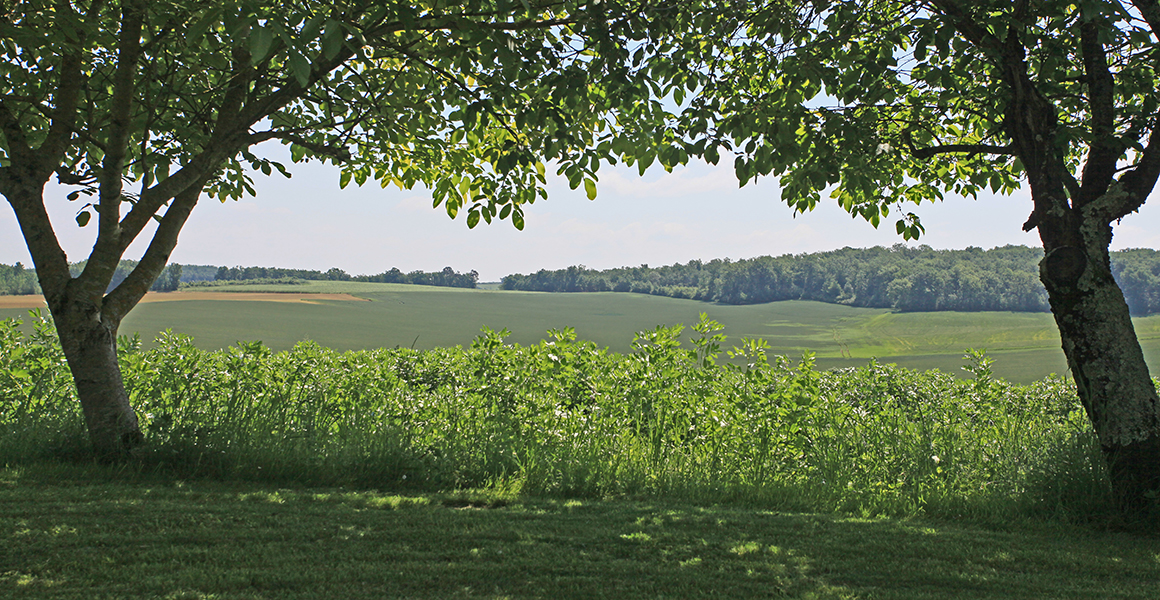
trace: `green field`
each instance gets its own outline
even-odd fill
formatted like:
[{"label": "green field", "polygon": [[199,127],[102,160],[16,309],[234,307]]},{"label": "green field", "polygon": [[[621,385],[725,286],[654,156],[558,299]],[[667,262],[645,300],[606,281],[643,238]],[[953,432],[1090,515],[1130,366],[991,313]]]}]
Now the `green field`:
[{"label": "green field", "polygon": [[[1066,370],[1055,325],[1049,313],[894,313],[888,310],[794,301],[744,306],[717,305],[687,300],[622,293],[587,293],[559,294],[345,282],[312,282],[301,285],[238,285],[204,291],[350,293],[371,301],[284,302],[209,300],[172,301],[140,304],[123,323],[122,333],[138,332],[148,341],[165,328],[193,336],[199,348],[218,349],[239,341],[260,340],[277,351],[307,339],[335,349],[363,349],[395,346],[426,348],[469,344],[483,326],[512,331],[508,341],[527,345],[541,340],[549,328],[576,327],[578,336],[618,351],[628,351],[634,332],[665,324],[694,324],[702,311],[725,325],[730,345],[743,337],[763,337],[777,353],[797,357],[807,350],[817,354],[821,368],[861,365],[872,357],[908,367],[959,372],[966,348],[986,349],[995,361],[995,374],[1022,383]],[[1134,321],[1153,371],[1160,371],[1160,315]],[[25,309],[0,310],[2,318],[26,316]]]}]

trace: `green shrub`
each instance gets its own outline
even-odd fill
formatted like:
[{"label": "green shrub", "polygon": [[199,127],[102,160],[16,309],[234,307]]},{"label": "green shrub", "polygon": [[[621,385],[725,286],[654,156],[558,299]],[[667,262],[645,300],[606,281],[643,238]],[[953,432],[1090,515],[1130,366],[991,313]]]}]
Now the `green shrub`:
[{"label": "green shrub", "polygon": [[[964,516],[988,520],[1023,515],[1077,520],[1107,507],[1107,482],[1092,432],[1068,382],[1052,378],[1024,387],[993,378],[985,354],[968,353],[969,381],[936,371],[922,373],[872,362],[866,367],[819,372],[808,355],[796,366],[783,357],[767,357],[764,341],[745,339],[728,353],[736,360],[720,365],[721,326],[703,316],[690,347],[680,345],[681,325],[637,333],[631,354],[618,354],[577,339],[573,329],[549,331],[549,339],[527,347],[504,343],[505,331],[484,330],[471,346],[421,351],[402,348],[338,353],[307,341],[279,354],[254,341],[214,353],[197,349],[188,337],[163,333],[152,350],[142,351],[139,339],[121,338],[120,352],[127,389],[150,442],[136,459],[141,468],[168,470],[186,477],[234,478],[385,489],[415,488],[432,490],[500,486],[536,494],[571,496],[669,496],[700,502],[740,502],[791,510],[838,511],[859,514]],[[34,335],[23,337],[12,320],[0,324],[0,462],[19,463],[51,455],[73,457],[85,443],[71,381],[49,324],[39,319]]]}]

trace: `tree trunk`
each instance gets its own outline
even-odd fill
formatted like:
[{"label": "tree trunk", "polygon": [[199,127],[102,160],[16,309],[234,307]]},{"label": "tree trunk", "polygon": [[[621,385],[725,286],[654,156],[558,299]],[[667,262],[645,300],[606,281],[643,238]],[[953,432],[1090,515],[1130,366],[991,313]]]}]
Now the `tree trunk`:
[{"label": "tree trunk", "polygon": [[119,324],[102,318],[98,310],[86,310],[74,302],[54,316],[59,337],[72,374],[93,448],[100,460],[115,460],[127,456],[130,451],[143,443],[143,436],[125,390],[117,357],[117,333]]},{"label": "tree trunk", "polygon": [[1129,315],[1129,310],[1121,290],[1112,277],[1109,260],[1110,226],[1108,230],[1082,236],[1085,247],[1063,246],[1048,250],[1040,265],[1041,278],[1048,291],[1052,311],[1060,332],[1064,351],[1081,401],[1100,441],[1109,470],[1113,492],[1123,514],[1134,516],[1154,505],[1156,492],[1160,490],[1160,404]]}]

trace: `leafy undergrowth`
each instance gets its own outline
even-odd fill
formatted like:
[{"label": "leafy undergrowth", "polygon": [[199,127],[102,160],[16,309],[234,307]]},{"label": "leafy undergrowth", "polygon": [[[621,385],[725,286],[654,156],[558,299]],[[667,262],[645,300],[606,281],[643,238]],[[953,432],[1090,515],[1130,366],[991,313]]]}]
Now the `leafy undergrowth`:
[{"label": "leafy undergrowth", "polygon": [[114,468],[44,463],[0,471],[0,596],[38,599],[101,598],[245,599],[358,598],[817,598],[1154,598],[1160,575],[1160,545],[1152,539],[1051,524],[1024,524],[1001,528],[918,519],[851,518],[663,501],[533,499],[498,490],[449,493],[382,493],[336,489],[287,489],[246,482],[181,481]]},{"label": "leafy undergrowth", "polygon": [[[638,332],[631,354],[612,353],[576,338],[571,330],[549,331],[550,339],[532,346],[505,345],[502,332],[486,331],[468,348],[336,352],[307,342],[280,354],[252,342],[218,352],[199,351],[187,337],[162,334],[155,349],[143,351],[138,340],[121,339],[120,350],[126,384],[149,441],[126,468],[189,480],[245,481],[297,486],[343,486],[353,489],[431,492],[473,488],[508,489],[529,497],[650,499],[860,516],[926,517],[1001,524],[1026,519],[1114,525],[1103,466],[1089,426],[1068,383],[1054,378],[1023,387],[993,378],[985,355],[972,353],[966,366],[976,377],[966,381],[935,371],[922,373],[885,365],[821,372],[808,356],[798,365],[766,354],[763,340],[744,340],[728,353],[743,364],[717,362],[724,339],[717,324],[706,319],[694,326],[693,347],[681,347],[679,326]],[[10,321],[0,326],[0,464],[18,466],[51,461],[82,464],[89,459],[70,377],[48,323],[37,323],[35,333],[25,338]]]}]

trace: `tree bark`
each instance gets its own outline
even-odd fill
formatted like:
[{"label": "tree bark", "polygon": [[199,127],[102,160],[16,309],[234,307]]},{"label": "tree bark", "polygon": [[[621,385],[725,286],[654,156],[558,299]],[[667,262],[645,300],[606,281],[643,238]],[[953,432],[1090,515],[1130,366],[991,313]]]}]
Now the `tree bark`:
[{"label": "tree bark", "polygon": [[75,383],[83,414],[95,454],[100,460],[115,460],[125,456],[144,441],[137,417],[131,406],[123,383],[117,356],[117,334],[119,323],[103,318],[98,307],[74,300],[59,311],[53,311],[58,334]]},{"label": "tree bark", "polygon": [[1008,30],[1006,39],[990,38],[968,20],[958,6],[948,5],[966,38],[975,40],[998,58],[999,81],[1009,92],[1003,126],[1026,173],[1035,207],[1024,229],[1038,229],[1045,253],[1039,268],[1078,395],[1095,430],[1108,466],[1112,490],[1122,514],[1130,519],[1157,505],[1154,494],[1160,490],[1160,404],[1131,321],[1126,301],[1111,273],[1109,249],[1112,238],[1112,223],[1142,205],[1155,183],[1160,138],[1154,133],[1138,164],[1116,180],[1119,158],[1128,147],[1114,137],[1114,81],[1094,21],[1084,20],[1080,33],[1091,116],[1091,140],[1080,181],[1076,180],[1065,160],[1068,148],[1059,135],[1059,110],[1038,88],[1026,62],[1026,51],[1016,26]]},{"label": "tree bark", "polygon": [[1122,512],[1129,516],[1137,515],[1155,503],[1155,492],[1160,491],[1160,404],[1129,315],[1129,310],[1121,290],[1112,277],[1109,260],[1110,226],[1089,225],[1089,235],[1081,235],[1085,247],[1065,246],[1049,247],[1040,265],[1042,280],[1048,291],[1052,311],[1061,335],[1063,349],[1076,385],[1078,395],[1097,434],[1108,466],[1113,492]]}]

